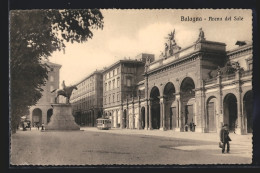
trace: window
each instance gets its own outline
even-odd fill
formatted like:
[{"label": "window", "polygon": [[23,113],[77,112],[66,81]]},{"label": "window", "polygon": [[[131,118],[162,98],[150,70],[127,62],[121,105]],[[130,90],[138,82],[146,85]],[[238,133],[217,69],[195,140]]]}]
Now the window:
[{"label": "window", "polygon": [[113,70],[113,77],[115,74],[115,70]]},{"label": "window", "polygon": [[108,102],[109,104],[110,102],[110,96]]},{"label": "window", "polygon": [[117,87],[121,86],[120,85],[120,78],[117,78]]},{"label": "window", "polygon": [[250,59],[246,59],[248,68],[248,70],[253,70],[253,67],[252,58],[248,58]]},{"label": "window", "polygon": [[113,103],[114,101],[114,94],[113,96]]},{"label": "window", "polygon": [[129,88],[131,85],[131,80],[132,79],[128,78],[126,80],[126,84]]},{"label": "window", "polygon": [[119,74],[119,66],[117,69],[117,74]]},{"label": "window", "polygon": [[112,84],[113,90],[115,87],[115,79],[114,81],[113,79]]},{"label": "window", "polygon": [[249,70],[253,70],[253,64],[251,63],[248,64]]},{"label": "window", "polygon": [[108,90],[112,89],[111,88],[111,81],[109,82],[109,86]]},{"label": "window", "polygon": [[105,83],[105,92],[107,89],[107,83]]},{"label": "window", "polygon": [[53,82],[54,81],[54,77],[51,75],[50,77],[50,81]]},{"label": "window", "polygon": [[117,94],[117,101],[119,101],[119,94]]}]

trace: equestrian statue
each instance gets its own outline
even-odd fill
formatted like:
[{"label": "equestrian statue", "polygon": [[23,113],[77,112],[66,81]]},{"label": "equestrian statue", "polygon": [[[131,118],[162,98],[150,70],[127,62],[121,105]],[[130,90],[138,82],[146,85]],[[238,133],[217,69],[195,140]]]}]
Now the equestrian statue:
[{"label": "equestrian statue", "polygon": [[59,95],[61,95],[65,97],[66,99],[66,103],[70,103],[70,98],[73,90],[76,89],[77,91],[77,89],[76,85],[68,86],[68,88],[65,84],[65,82],[63,79],[62,88],[63,89],[55,89],[52,91],[51,92],[51,93],[55,92],[56,94],[55,99],[55,103],[57,103],[57,99]]}]

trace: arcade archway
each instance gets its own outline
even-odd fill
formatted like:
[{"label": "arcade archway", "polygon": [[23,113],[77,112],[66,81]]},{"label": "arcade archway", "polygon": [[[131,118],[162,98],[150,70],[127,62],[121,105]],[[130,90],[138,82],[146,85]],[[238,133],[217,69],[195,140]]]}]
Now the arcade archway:
[{"label": "arcade archway", "polygon": [[192,78],[188,77],[184,78],[181,84],[180,90],[181,92],[181,99],[183,106],[184,118],[184,122],[181,122],[189,125],[195,123],[194,116],[194,108],[195,90],[195,84]]},{"label": "arcade archway", "polygon": [[234,132],[237,125],[237,100],[235,95],[231,93],[230,93],[226,95],[224,99],[223,110],[224,108],[224,124],[228,124],[229,126],[229,130],[233,132]]},{"label": "arcade archway", "polygon": [[35,125],[41,125],[42,123],[42,110],[38,108],[37,108],[33,110],[32,115],[32,124]]},{"label": "arcade archway", "polygon": [[251,89],[250,91],[246,92],[245,96],[244,94],[243,103],[243,112],[245,120],[244,123],[245,121],[245,125],[247,132],[248,133],[252,133],[253,131],[253,93]]},{"label": "arcade archway", "polygon": [[174,129],[176,126],[176,105],[174,108],[172,105],[175,100],[175,89],[174,85],[170,82],[168,83],[167,83],[164,89],[164,94],[163,92],[165,99],[165,108],[166,124],[166,128],[169,129]]},{"label": "arcade archway", "polygon": [[159,95],[160,97],[159,89],[157,87],[153,87],[150,94],[151,106],[151,113],[152,129],[159,129],[160,127],[160,100]]}]

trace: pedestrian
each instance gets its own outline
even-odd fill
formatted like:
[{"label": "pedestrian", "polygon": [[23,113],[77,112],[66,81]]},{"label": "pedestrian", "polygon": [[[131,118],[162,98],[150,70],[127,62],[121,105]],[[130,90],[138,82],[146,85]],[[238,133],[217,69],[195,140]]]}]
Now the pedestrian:
[{"label": "pedestrian", "polygon": [[192,131],[193,127],[193,123],[191,121],[190,123],[190,131]]},{"label": "pedestrian", "polygon": [[39,130],[40,126],[38,122],[36,125],[37,125],[38,130]]},{"label": "pedestrian", "polygon": [[226,144],[227,146],[227,153],[231,152],[230,151],[230,146],[229,141],[231,141],[230,137],[229,136],[228,124],[224,124],[221,130],[220,131],[220,141],[223,143],[222,152],[224,155]]},{"label": "pedestrian", "polygon": [[195,125],[196,127],[195,123],[192,123],[192,131],[195,132]]},{"label": "pedestrian", "polygon": [[186,133],[188,130],[188,126],[189,126],[187,122],[185,125],[185,129]]},{"label": "pedestrian", "polygon": [[42,123],[42,127],[41,129],[43,132],[44,128],[44,123]]},{"label": "pedestrian", "polygon": [[28,125],[30,129],[31,132],[31,122],[29,120]]}]

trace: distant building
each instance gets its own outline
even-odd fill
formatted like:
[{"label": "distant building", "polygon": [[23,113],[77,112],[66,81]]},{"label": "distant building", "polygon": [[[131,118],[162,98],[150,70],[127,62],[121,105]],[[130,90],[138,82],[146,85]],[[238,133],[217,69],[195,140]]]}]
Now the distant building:
[{"label": "distant building", "polygon": [[73,90],[70,100],[70,102],[72,105],[73,110],[73,114],[75,118],[76,123],[83,126],[96,126],[96,119],[100,117],[102,117],[103,89],[103,78],[102,71],[96,71],[91,74],[76,84],[76,85],[78,89],[77,90]]},{"label": "distant building", "polygon": [[59,73],[61,66],[62,65],[57,64],[47,61],[43,61],[43,63],[45,63],[49,66],[48,79],[45,86],[42,86],[43,92],[42,91],[42,96],[36,105],[30,107],[30,113],[28,118],[29,118],[32,123],[32,125],[39,124],[41,125],[43,122],[45,125],[49,122],[53,112],[51,105],[55,100],[55,93],[51,93],[52,90],[59,88]]},{"label": "distant building", "polygon": [[138,83],[144,80],[144,76],[143,76],[146,59],[154,60],[154,55],[150,54],[141,54],[136,57],[136,60],[127,59],[121,60],[113,64],[107,68],[103,72],[103,108],[104,116],[112,120],[112,127],[120,127],[122,128],[126,126],[128,127],[129,123],[125,123],[125,121],[130,121],[129,119],[125,119],[126,117],[121,116],[123,113],[123,101],[127,99],[131,99],[133,97],[137,97],[138,93]]}]

